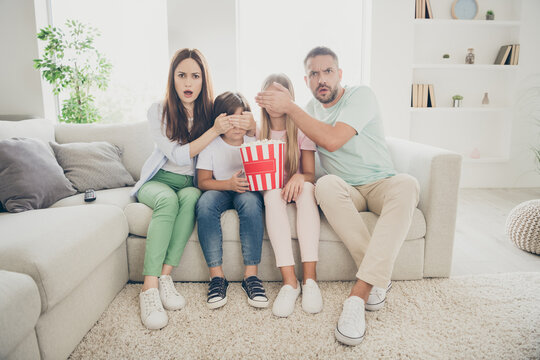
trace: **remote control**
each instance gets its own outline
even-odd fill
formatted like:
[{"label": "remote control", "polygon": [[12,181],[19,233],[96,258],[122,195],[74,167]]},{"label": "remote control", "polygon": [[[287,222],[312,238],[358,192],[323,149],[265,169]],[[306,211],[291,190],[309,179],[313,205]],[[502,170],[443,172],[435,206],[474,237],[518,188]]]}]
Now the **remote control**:
[{"label": "remote control", "polygon": [[87,189],[85,192],[84,197],[84,201],[87,202],[91,202],[95,200],[96,200],[96,193],[94,189]]}]

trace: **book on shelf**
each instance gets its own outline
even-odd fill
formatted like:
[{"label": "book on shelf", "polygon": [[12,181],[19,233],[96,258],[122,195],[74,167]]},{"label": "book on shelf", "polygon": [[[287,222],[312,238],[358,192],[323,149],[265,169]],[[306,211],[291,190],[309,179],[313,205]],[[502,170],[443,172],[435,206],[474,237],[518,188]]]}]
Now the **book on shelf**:
[{"label": "book on shelf", "polygon": [[515,65],[516,46],[515,44],[514,44],[512,45],[511,46],[511,52],[509,58],[509,65]]},{"label": "book on shelf", "polygon": [[497,65],[504,65],[505,63],[511,48],[512,47],[508,45],[504,45],[500,47],[499,52],[495,60],[494,64]]},{"label": "book on shelf", "polygon": [[498,54],[494,62],[495,65],[517,65],[519,56],[519,44],[512,44],[510,45],[504,45],[500,47]]},{"label": "book on shelf", "polygon": [[415,18],[420,19],[433,19],[433,15],[432,10],[430,3],[430,0],[416,0],[415,5]]},{"label": "book on shelf", "polygon": [[430,0],[425,0],[426,4],[426,18],[429,19],[433,19],[433,15],[432,10],[430,3]]},{"label": "book on shelf", "polygon": [[433,86],[432,84],[413,84],[411,91],[411,107],[435,107],[435,102]]},{"label": "book on shelf", "polygon": [[429,84],[428,87],[428,107],[436,107],[435,102],[434,88],[433,84]]}]

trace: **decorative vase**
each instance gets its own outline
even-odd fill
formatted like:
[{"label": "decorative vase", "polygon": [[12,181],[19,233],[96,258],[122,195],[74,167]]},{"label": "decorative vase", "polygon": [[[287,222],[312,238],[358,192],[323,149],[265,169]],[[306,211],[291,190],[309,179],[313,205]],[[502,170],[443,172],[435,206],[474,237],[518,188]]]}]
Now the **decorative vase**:
[{"label": "decorative vase", "polygon": [[485,106],[489,105],[490,102],[488,96],[488,92],[485,92],[482,100],[482,105]]},{"label": "decorative vase", "polygon": [[460,99],[453,99],[453,107],[461,107],[462,100]]},{"label": "decorative vase", "polygon": [[474,50],[473,48],[469,48],[468,50],[468,54],[466,55],[465,62],[467,64],[474,64],[475,60],[475,56],[473,52]]},{"label": "decorative vase", "polygon": [[494,20],[494,14],[486,14],[486,20]]}]

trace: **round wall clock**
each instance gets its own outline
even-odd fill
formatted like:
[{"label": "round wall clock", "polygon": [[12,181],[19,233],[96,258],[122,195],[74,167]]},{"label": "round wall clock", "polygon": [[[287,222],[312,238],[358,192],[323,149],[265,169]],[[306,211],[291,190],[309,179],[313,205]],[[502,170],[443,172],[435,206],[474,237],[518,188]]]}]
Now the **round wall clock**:
[{"label": "round wall clock", "polygon": [[474,19],[478,12],[478,4],[476,0],[455,0],[452,5],[452,17],[455,19]]}]

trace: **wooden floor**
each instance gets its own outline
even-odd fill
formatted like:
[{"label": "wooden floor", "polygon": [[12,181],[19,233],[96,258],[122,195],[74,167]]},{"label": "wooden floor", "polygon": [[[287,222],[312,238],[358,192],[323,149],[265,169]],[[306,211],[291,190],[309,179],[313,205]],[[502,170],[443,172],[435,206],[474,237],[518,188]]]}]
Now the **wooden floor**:
[{"label": "wooden floor", "polygon": [[513,208],[525,200],[540,199],[540,188],[531,188],[527,189],[461,189],[459,196],[457,219],[451,276],[493,273],[540,271],[540,255],[532,254],[519,249],[510,241],[505,232],[505,224],[508,215]]}]

